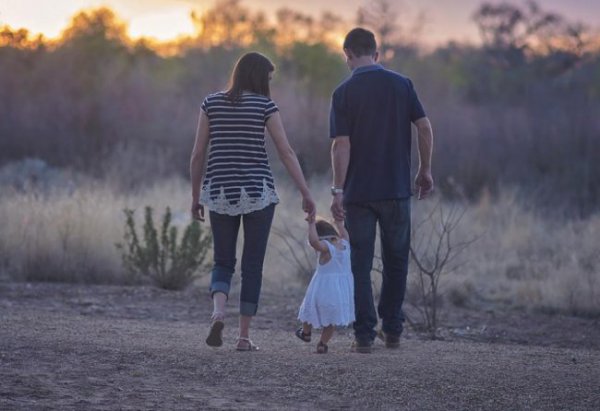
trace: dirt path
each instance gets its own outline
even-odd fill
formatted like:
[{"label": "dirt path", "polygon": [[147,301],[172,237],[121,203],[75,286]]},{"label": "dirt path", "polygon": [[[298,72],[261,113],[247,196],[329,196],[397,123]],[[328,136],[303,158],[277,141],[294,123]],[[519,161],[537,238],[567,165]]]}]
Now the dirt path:
[{"label": "dirt path", "polygon": [[351,338],[348,332],[338,333],[326,357],[313,354],[313,345],[304,344],[292,336],[297,296],[264,294],[261,314],[256,320],[253,338],[261,347],[261,352],[241,353],[233,351],[235,335],[235,306],[231,306],[226,331],[226,347],[212,350],[204,345],[209,306],[206,293],[198,289],[180,293],[165,292],[148,288],[48,285],[0,284],[0,410],[71,409],[339,409],[439,410],[458,409],[550,409],[587,410],[600,409],[600,351],[592,348],[543,347],[512,344],[494,344],[464,341],[425,341],[409,336],[398,351],[391,351],[378,344],[371,355],[352,354],[348,350]]}]

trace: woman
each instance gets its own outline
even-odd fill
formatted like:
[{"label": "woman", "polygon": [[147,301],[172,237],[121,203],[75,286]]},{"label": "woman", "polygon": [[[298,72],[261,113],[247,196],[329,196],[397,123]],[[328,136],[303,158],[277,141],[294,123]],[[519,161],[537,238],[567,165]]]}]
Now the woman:
[{"label": "woman", "polygon": [[[280,159],[301,193],[303,210],[314,217],[315,206],[295,153],[290,146],[276,105],[270,98],[269,82],[275,66],[263,55],[253,52],[241,57],[235,65],[229,90],[208,95],[202,104],[195,143],[191,158],[190,170],[192,183],[192,216],[204,222],[204,206],[208,207],[213,237],[214,265],[212,270],[210,291],[213,301],[213,311],[210,330],[206,342],[210,346],[221,346],[225,308],[236,263],[236,245],[240,222],[244,227],[244,239],[241,269],[241,282],[239,336],[236,348],[241,351],[253,351],[259,349],[249,338],[250,323],[257,310],[262,280],[262,268],[275,205],[279,202],[265,148],[265,125],[272,138]],[[208,150],[208,163],[204,174],[207,146]]]}]

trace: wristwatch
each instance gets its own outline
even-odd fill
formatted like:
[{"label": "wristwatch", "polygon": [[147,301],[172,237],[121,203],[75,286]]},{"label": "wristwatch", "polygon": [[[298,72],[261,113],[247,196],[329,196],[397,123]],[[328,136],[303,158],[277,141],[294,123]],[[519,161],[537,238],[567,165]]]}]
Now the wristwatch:
[{"label": "wristwatch", "polygon": [[331,189],[331,193],[332,195],[343,194],[343,189],[341,188],[337,188],[334,186],[332,186]]}]

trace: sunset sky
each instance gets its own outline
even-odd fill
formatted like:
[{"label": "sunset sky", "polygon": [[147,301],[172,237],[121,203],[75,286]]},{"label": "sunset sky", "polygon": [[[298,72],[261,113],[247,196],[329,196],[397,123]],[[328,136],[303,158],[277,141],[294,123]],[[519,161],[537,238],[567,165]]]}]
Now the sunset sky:
[{"label": "sunset sky", "polygon": [[[0,0],[0,25],[8,25],[14,28],[26,27],[35,33],[40,32],[49,37],[58,36],[73,14],[82,9],[91,7],[106,6],[111,8],[128,23],[130,33],[133,37],[148,36],[163,40],[173,38],[180,34],[191,33],[192,26],[189,14],[192,9],[201,12],[212,6],[216,0]],[[400,12],[404,10],[409,27],[419,12],[425,12],[427,24],[421,35],[421,41],[425,44],[433,45],[443,43],[450,39],[462,41],[476,41],[477,31],[470,17],[482,0],[424,0],[418,1],[398,1]],[[354,20],[357,8],[368,2],[364,0],[304,0],[300,1],[280,0],[242,0],[242,4],[257,9],[261,9],[270,14],[283,6],[318,16],[323,10],[330,10],[350,21]],[[597,30],[600,25],[600,0],[538,0],[538,4],[544,9],[557,12],[573,20],[581,21]],[[513,0],[513,3],[520,4],[521,0]]]}]

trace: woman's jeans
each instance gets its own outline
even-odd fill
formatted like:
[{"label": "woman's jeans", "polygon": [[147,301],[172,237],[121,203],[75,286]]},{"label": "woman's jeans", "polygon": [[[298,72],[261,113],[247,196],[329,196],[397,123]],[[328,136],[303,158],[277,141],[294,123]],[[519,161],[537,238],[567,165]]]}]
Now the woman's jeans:
[{"label": "woman's jeans", "polygon": [[[345,205],[346,213],[346,224],[350,237],[352,270],[354,279],[356,319],[354,323],[355,339],[364,342],[372,342],[376,335],[377,313],[382,321],[382,329],[387,335],[398,336],[402,333],[404,317],[402,310],[407,281],[411,226],[410,215],[410,199],[399,199],[397,200],[377,201]],[[371,280],[377,224],[379,223],[383,272],[380,300],[376,312],[372,293]]]},{"label": "woman's jeans", "polygon": [[211,275],[211,284],[210,288],[211,296],[216,292],[223,292],[227,297],[230,291],[231,281],[236,265],[236,246],[240,223],[243,223],[244,240],[241,267],[240,315],[254,316],[257,311],[262,281],[263,264],[270,230],[276,204],[272,204],[266,208],[243,215],[232,216],[210,212],[210,219],[213,239],[214,265]]}]

